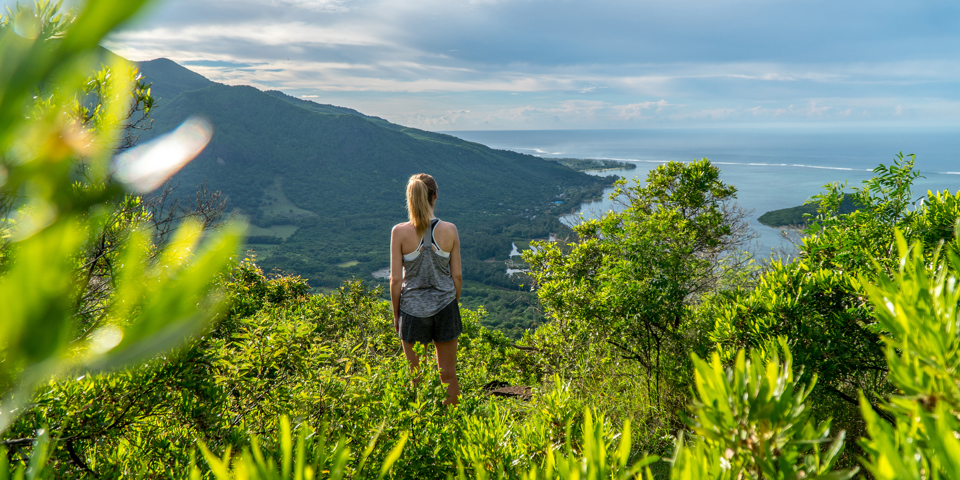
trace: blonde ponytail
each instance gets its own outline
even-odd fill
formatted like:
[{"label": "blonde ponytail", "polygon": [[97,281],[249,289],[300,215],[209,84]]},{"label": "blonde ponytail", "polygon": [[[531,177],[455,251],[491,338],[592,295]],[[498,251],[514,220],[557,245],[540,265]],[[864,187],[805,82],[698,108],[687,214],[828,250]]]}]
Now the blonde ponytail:
[{"label": "blonde ponytail", "polygon": [[411,176],[408,182],[406,195],[409,220],[414,225],[418,236],[422,236],[429,225],[431,218],[431,208],[435,203],[437,192],[437,184],[431,175],[422,173]]}]

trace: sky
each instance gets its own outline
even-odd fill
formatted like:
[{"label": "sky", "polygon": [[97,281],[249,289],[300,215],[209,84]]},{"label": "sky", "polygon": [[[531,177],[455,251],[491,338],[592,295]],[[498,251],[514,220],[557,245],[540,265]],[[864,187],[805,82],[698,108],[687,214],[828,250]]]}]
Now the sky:
[{"label": "sky", "polygon": [[308,100],[348,107],[404,125],[431,130],[595,129],[724,126],[810,126],[831,128],[883,126],[960,127],[960,2],[953,0],[657,0],[170,0],[160,2],[103,44],[131,61],[167,57],[217,82],[279,90]]}]

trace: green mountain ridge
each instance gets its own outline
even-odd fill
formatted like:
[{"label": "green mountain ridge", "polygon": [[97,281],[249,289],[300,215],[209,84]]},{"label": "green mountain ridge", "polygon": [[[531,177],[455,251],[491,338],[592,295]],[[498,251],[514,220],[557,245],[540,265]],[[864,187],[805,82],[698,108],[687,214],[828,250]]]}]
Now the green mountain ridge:
[{"label": "green mountain ridge", "polygon": [[294,97],[277,90],[268,90],[263,92],[299,107],[325,114],[346,114],[358,116],[375,121],[379,124],[388,128],[400,129],[405,128],[395,124],[392,124],[381,118],[372,116],[365,115],[360,112],[353,109],[331,105],[322,104]]},{"label": "green mountain ridge", "polygon": [[577,207],[584,200],[598,197],[613,179],[588,175],[540,157],[495,149],[447,135],[402,126],[346,108],[306,101],[275,91],[265,92],[249,86],[229,86],[210,81],[164,58],[141,63],[140,68],[158,98],[152,129],[141,135],[143,140],[170,131],[192,115],[207,118],[215,129],[209,146],[179,174],[183,195],[192,195],[193,187],[206,181],[210,188],[225,193],[229,207],[247,216],[251,223],[251,248],[257,252],[259,263],[269,271],[274,268],[308,278],[312,286],[331,288],[352,277],[374,282],[373,272],[389,266],[389,237],[392,226],[406,220],[405,185],[410,175],[424,171],[434,176],[440,186],[437,215],[458,225],[461,235],[465,279],[485,285],[516,290],[524,280],[506,276],[505,269],[512,243],[569,232],[557,217]]},{"label": "green mountain ridge", "polygon": [[164,58],[160,58],[153,60],[139,63],[138,67],[147,82],[152,82],[151,90],[152,96],[161,104],[167,100],[171,100],[182,92],[201,89],[209,86],[215,83],[196,73],[183,67],[171,60]]}]

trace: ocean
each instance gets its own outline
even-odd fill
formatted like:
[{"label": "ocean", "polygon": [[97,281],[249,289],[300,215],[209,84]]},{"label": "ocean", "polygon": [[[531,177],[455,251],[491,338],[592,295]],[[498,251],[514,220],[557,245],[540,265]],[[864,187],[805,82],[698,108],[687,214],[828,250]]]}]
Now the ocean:
[{"label": "ocean", "polygon": [[[457,131],[444,133],[491,147],[536,155],[546,158],[581,158],[612,159],[637,163],[637,169],[599,172],[602,176],[614,174],[644,180],[648,171],[667,161],[689,161],[707,157],[721,169],[722,180],[737,187],[739,204],[750,212],[749,219],[758,236],[754,253],[767,257],[773,249],[790,249],[779,230],[760,224],[756,219],[767,211],[796,206],[823,191],[822,185],[832,182],[847,182],[848,186],[856,186],[873,175],[871,170],[881,163],[890,165],[897,153],[916,154],[915,168],[924,176],[914,183],[913,196],[920,199],[929,190],[960,191],[960,128],[795,129],[775,128],[714,128],[700,129],[501,131]],[[615,205],[605,199],[582,205],[579,211],[586,217],[597,217]],[[579,221],[580,214],[564,217],[567,223]]]}]

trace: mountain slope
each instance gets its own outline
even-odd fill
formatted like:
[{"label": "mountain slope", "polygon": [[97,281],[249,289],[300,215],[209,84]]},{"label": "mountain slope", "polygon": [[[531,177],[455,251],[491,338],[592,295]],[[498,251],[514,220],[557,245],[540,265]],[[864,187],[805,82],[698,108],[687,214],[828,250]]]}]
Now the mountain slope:
[{"label": "mountain slope", "polygon": [[196,90],[206,87],[214,83],[202,76],[179,65],[171,60],[163,58],[139,63],[138,66],[146,81],[153,83],[151,90],[151,95],[161,102],[171,100],[182,92]]},{"label": "mountain slope", "polygon": [[345,114],[354,115],[369,119],[378,121],[378,124],[392,128],[403,128],[398,125],[392,124],[378,117],[367,116],[353,109],[331,105],[321,104],[314,102],[297,98],[275,90],[269,90],[264,92],[265,93],[285,101],[299,107],[320,113],[331,114]]},{"label": "mountain slope", "polygon": [[153,60],[143,72],[156,91],[168,96],[155,111],[153,134],[170,131],[191,115],[207,117],[216,130],[208,148],[181,172],[181,182],[188,186],[207,181],[210,187],[226,194],[230,205],[248,215],[255,227],[252,239],[266,267],[276,267],[311,278],[313,285],[333,286],[352,275],[372,281],[371,272],[389,265],[389,229],[405,219],[405,184],[410,175],[424,171],[434,176],[440,186],[437,216],[457,223],[461,231],[466,278],[505,287],[520,283],[505,276],[502,262],[483,262],[492,257],[506,260],[512,240],[541,238],[564,229],[555,216],[574,207],[585,197],[596,196],[609,181],[534,156],[496,150],[451,136],[404,127],[348,109],[304,101],[278,92],[264,92],[248,86],[228,86],[207,81],[168,61]]}]

